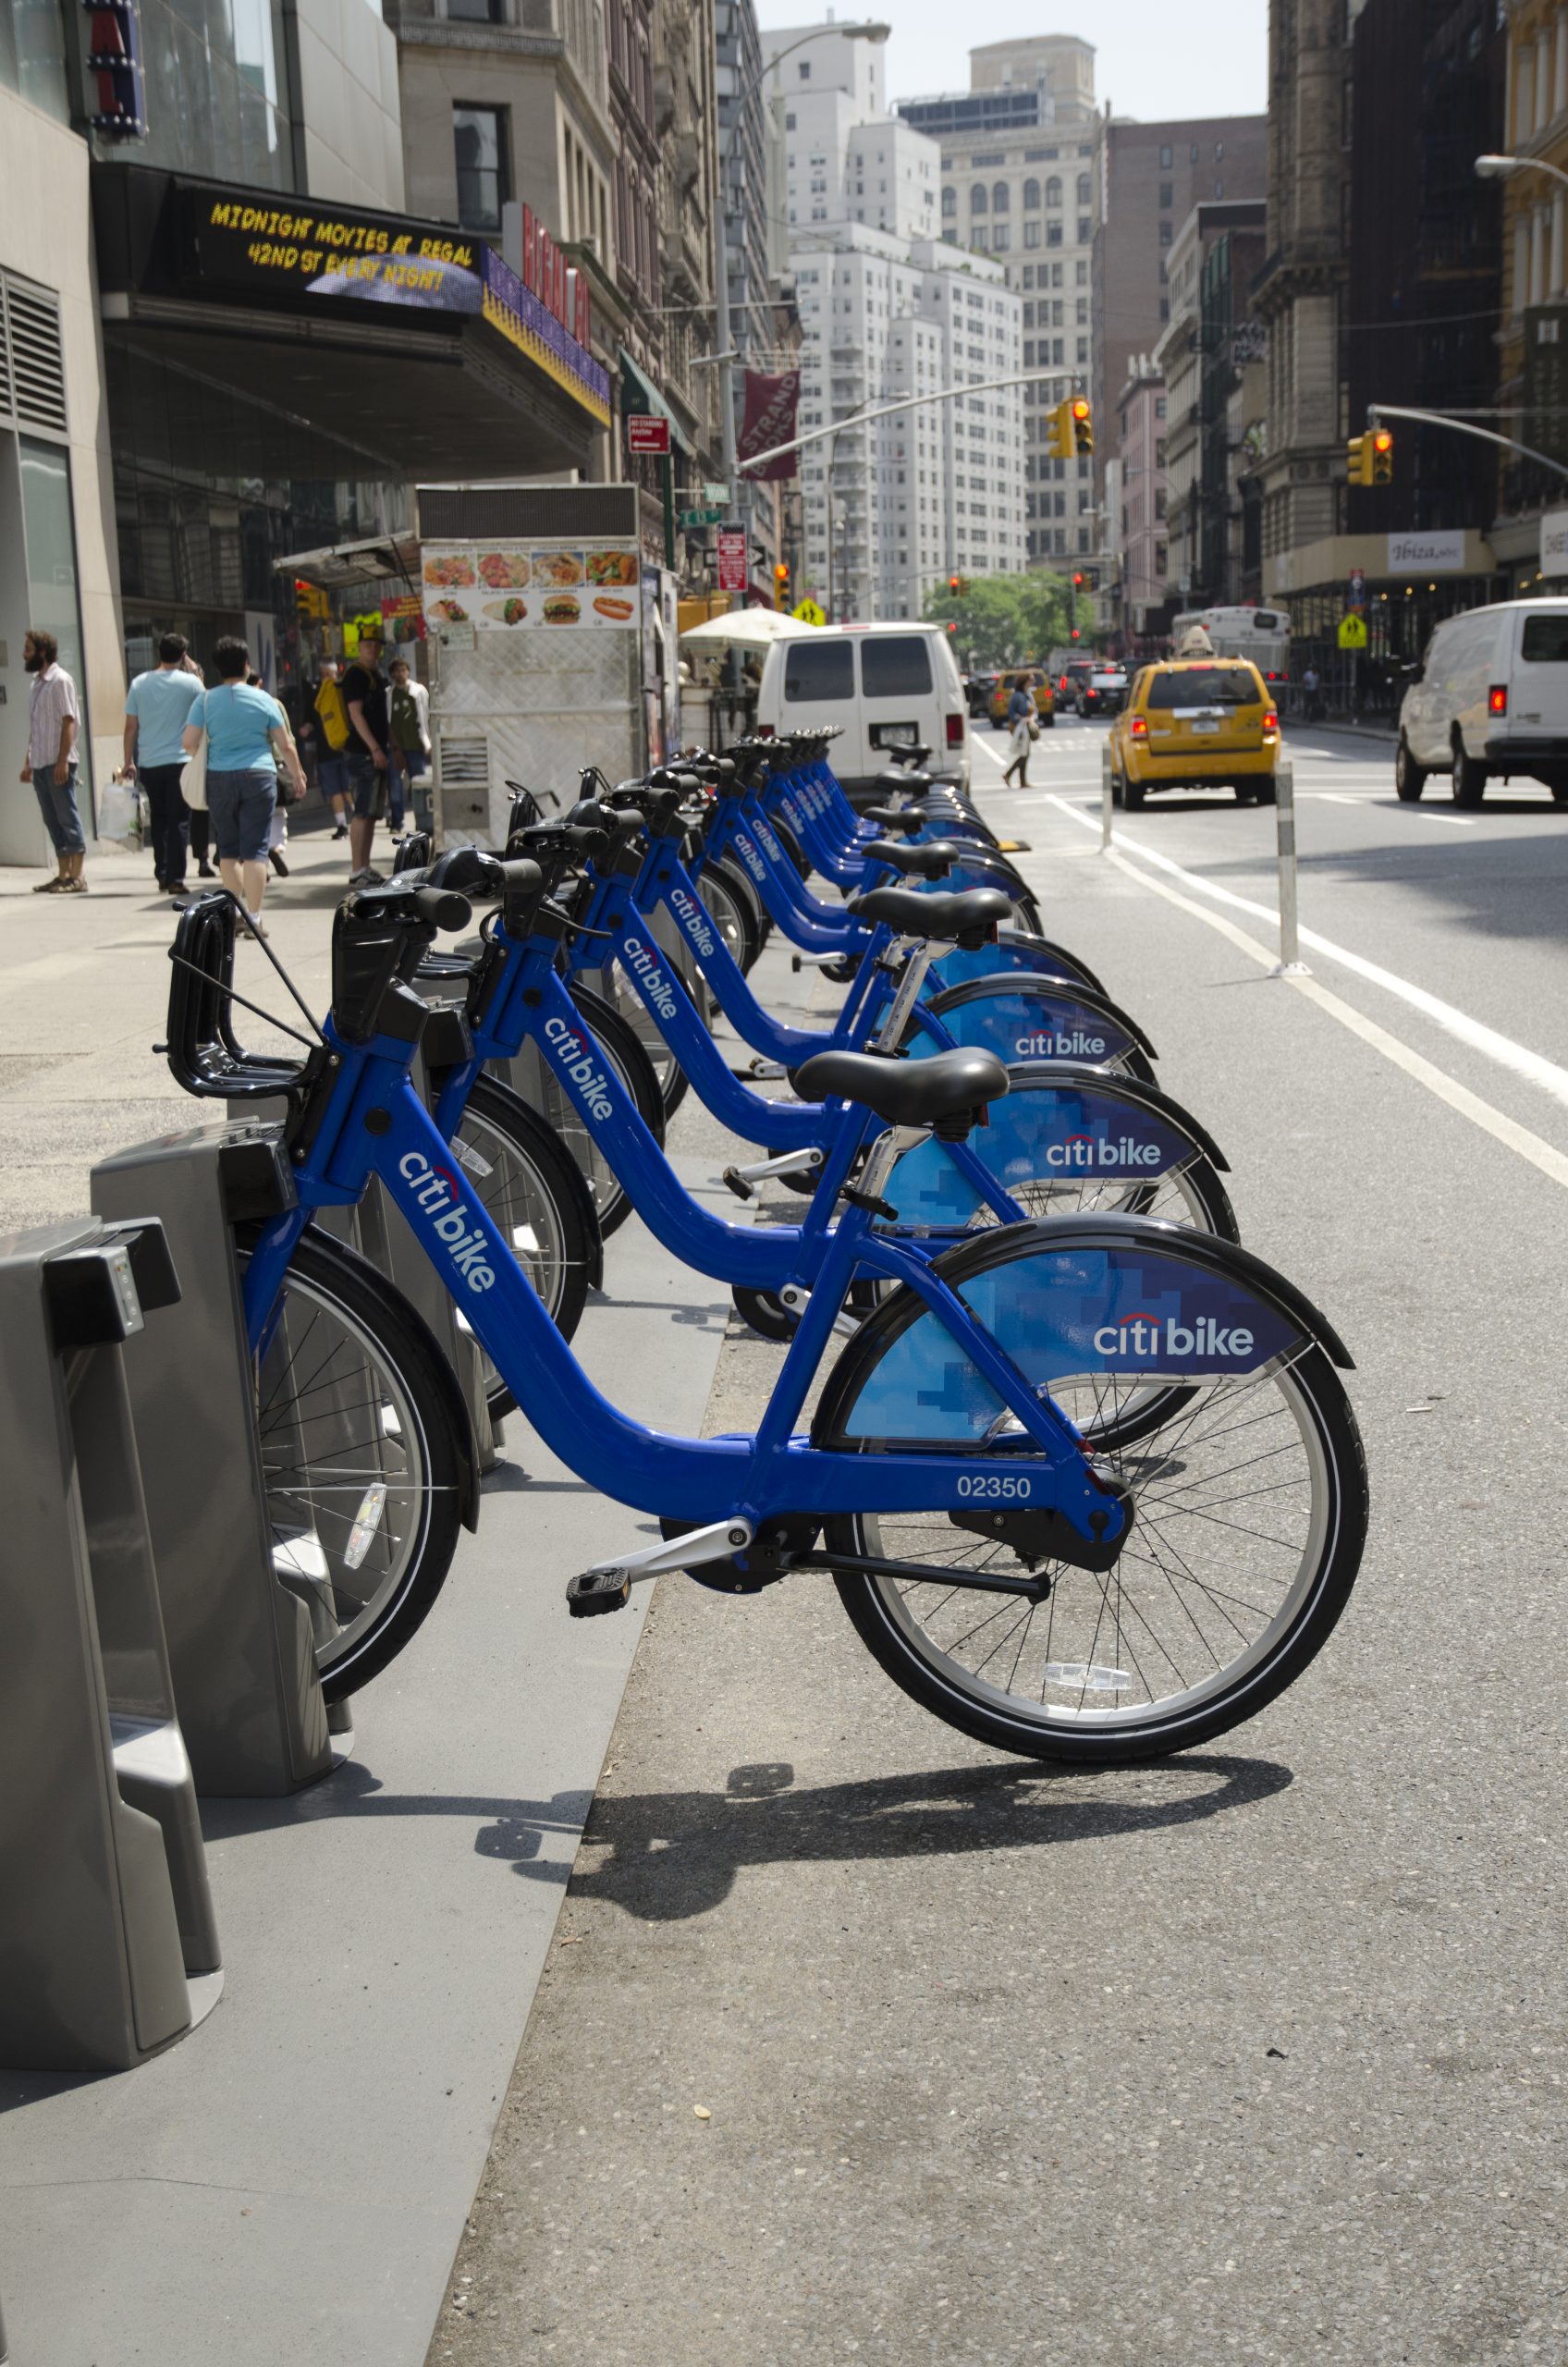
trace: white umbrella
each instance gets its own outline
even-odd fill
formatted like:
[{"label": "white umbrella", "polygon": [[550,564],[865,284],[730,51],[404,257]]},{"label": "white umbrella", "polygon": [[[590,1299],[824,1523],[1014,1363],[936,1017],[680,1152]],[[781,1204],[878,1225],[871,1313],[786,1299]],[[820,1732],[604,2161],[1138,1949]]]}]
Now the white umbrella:
[{"label": "white umbrella", "polygon": [[698,652],[726,646],[763,650],[778,640],[809,635],[817,629],[779,611],[753,607],[715,616],[680,634],[681,647],[696,645]]}]

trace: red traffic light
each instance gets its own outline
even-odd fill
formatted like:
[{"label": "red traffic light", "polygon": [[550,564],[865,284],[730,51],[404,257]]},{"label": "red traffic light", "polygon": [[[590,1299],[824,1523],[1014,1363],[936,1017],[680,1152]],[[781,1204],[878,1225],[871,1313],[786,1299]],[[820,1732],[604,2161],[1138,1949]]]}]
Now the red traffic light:
[{"label": "red traffic light", "polygon": [[1072,416],[1074,422],[1086,421],[1090,415],[1090,402],[1081,396],[1073,400],[1072,406]]},{"label": "red traffic light", "polygon": [[1075,626],[1071,629],[1070,637],[1072,642],[1076,642],[1080,637],[1080,629]]},{"label": "red traffic light", "polygon": [[1082,589],[1084,578],[1081,572],[1075,572],[1072,578],[1074,589]]},{"label": "red traffic light", "polygon": [[946,629],[950,634],[956,634],[956,621],[949,620],[947,624]]},{"label": "red traffic light", "polygon": [[1389,454],[1392,450],[1393,439],[1391,432],[1383,427],[1373,432],[1372,442],[1374,453],[1379,456]]},{"label": "red traffic light", "polygon": [[960,590],[961,577],[956,572],[949,577],[949,589],[951,594],[956,595]]}]

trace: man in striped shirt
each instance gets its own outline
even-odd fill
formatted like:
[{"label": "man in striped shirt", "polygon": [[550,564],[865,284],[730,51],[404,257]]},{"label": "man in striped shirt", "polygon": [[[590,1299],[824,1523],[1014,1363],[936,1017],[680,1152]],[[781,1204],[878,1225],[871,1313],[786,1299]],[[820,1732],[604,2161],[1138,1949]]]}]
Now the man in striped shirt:
[{"label": "man in striped shirt", "polygon": [[31,677],[29,755],[19,779],[33,785],[44,824],[56,854],[57,877],[39,884],[34,892],[86,893],[87,884],[82,877],[85,843],[78,805],[76,742],[80,727],[80,710],[74,681],[58,664],[58,641],[48,632],[31,628],[24,637],[24,668]]}]

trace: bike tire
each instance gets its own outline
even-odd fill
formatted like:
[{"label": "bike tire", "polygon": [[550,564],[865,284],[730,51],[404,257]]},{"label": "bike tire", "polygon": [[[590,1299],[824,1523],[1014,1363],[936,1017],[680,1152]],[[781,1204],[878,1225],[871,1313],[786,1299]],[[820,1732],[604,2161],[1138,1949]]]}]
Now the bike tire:
[{"label": "bike tire", "polygon": [[[312,1225],[298,1243],[283,1282],[280,1314],[263,1355],[254,1362],[258,1433],[275,1560],[280,1581],[307,1602],[312,1618],[318,1676],[329,1703],[356,1692],[387,1666],[416,1633],[447,1579],[472,1481],[469,1440],[462,1429],[457,1388],[440,1347],[416,1311],[379,1271],[345,1245]],[[243,1269],[256,1228],[237,1235],[237,1254]],[[355,1530],[369,1520],[371,1532],[358,1550]]]},{"label": "bike tire", "polygon": [[[1052,1590],[1047,1601],[960,1591],[946,1611],[940,1585],[913,1584],[888,1572],[834,1575],[841,1600],[863,1642],[893,1682],[918,1704],[975,1740],[1023,1758],[1109,1766],[1134,1764],[1203,1744],[1254,1715],[1302,1674],[1330,1637],[1354,1586],[1366,1536],[1368,1496],[1364,1450],[1344,1388],[1322,1347],[1313,1344],[1270,1379],[1287,1415],[1298,1423],[1305,1459],[1315,1464],[1312,1534],[1289,1599],[1279,1614],[1237,1653],[1234,1668],[1130,1711],[1084,1711],[1087,1681],[1128,1676],[1129,1671],[1096,1665],[1102,1651],[1134,1667],[1175,1648],[1200,1657],[1181,1624],[1178,1580],[1192,1580],[1181,1542],[1174,1549],[1166,1633],[1145,1635],[1131,1620],[1161,1597],[1145,1583],[1143,1605],[1130,1599],[1140,1580],[1135,1564],[1123,1589],[1122,1563],[1104,1577],[1050,1564]],[[952,1534],[938,1514],[891,1519],[851,1514],[827,1525],[829,1551],[926,1564]],[[853,1358],[878,1355],[889,1342],[888,1308],[880,1343],[867,1325],[835,1368],[819,1413],[813,1442],[836,1445],[835,1418],[845,1402],[839,1373]],[[974,1555],[971,1569],[1023,1576],[1006,1546],[987,1547],[979,1538],[956,1549]],[[1083,1637],[1090,1660],[1061,1662],[1055,1658],[1061,1603],[1076,1596],[1060,1626],[1064,1651]],[[1190,1594],[1227,1647],[1223,1628],[1194,1584]],[[1190,1431],[1194,1417],[1183,1404],[1170,1427],[1173,1438]],[[1079,1693],[1079,1705],[1044,1699],[1052,1687]],[[1256,1436],[1227,1451],[1256,1459]],[[1127,1469],[1123,1450],[1112,1450],[1104,1459]],[[1013,1690],[1028,1656],[1027,1690]],[[1042,1668],[1039,1700],[1033,1699],[1033,1671]],[[1181,1521],[1181,1486],[1168,1491]],[[1207,1507],[1189,1503],[1186,1513],[1201,1521]]]},{"label": "bike tire", "polygon": [[[474,1082],[454,1145],[470,1186],[503,1233],[564,1339],[572,1339],[585,1306],[588,1288],[602,1273],[602,1245],[594,1199],[581,1169],[543,1116],[502,1081],[484,1073]],[[514,1393],[486,1355],[483,1359],[484,1382],[491,1420],[499,1420],[517,1407]],[[487,1162],[489,1173],[476,1172],[476,1159]]]},{"label": "bike tire", "polygon": [[697,884],[700,899],[720,932],[729,952],[743,973],[749,973],[761,951],[763,938],[758,910],[748,881],[723,863],[704,869]]}]

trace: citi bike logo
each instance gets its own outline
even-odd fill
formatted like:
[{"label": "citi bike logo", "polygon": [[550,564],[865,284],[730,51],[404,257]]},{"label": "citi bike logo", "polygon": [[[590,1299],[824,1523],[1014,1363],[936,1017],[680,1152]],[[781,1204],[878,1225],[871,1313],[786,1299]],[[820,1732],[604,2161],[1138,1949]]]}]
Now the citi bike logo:
[{"label": "citi bike logo", "polygon": [[1062,1143],[1047,1147],[1045,1161],[1057,1170],[1119,1170],[1158,1167],[1161,1155],[1157,1144],[1142,1143],[1132,1137],[1096,1138],[1087,1133],[1071,1135]]},{"label": "citi bike logo", "polygon": [[412,1186],[412,1196],[470,1293],[484,1293],[494,1285],[495,1274],[488,1261],[491,1250],[482,1233],[471,1229],[472,1220],[460,1196],[461,1186],[451,1170],[432,1165],[421,1152],[410,1150],[398,1160],[398,1172]]},{"label": "citi bike logo", "polygon": [[553,1059],[574,1086],[591,1116],[597,1121],[606,1120],[613,1112],[606,1073],[596,1067],[582,1036],[558,1016],[546,1021],[544,1032]]},{"label": "citi bike logo", "polygon": [[1106,1052],[1105,1038],[1087,1034],[1080,1025],[1068,1028],[1045,1029],[1021,1036],[1015,1043],[1015,1054],[1021,1058],[1099,1058]]},{"label": "citi bike logo", "polygon": [[766,875],[766,867],[750,838],[742,832],[736,831],[733,842],[747,868],[758,882],[765,881]]},{"label": "citi bike logo", "polygon": [[642,982],[649,999],[661,1017],[673,1020],[677,1013],[676,999],[669,983],[652,953],[640,939],[627,936],[622,941],[622,957]]},{"label": "citi bike logo", "polygon": [[759,821],[753,825],[757,841],[766,854],[777,862],[782,862],[782,851],[777,840],[766,824]]},{"label": "citi bike logo", "polygon": [[712,956],[716,948],[706,912],[685,890],[678,887],[671,891],[671,903],[699,953]]},{"label": "citi bike logo", "polygon": [[1134,1311],[1113,1325],[1103,1326],[1092,1335],[1095,1351],[1108,1357],[1146,1359],[1163,1355],[1172,1357],[1244,1357],[1254,1350],[1254,1334],[1249,1328],[1221,1326],[1212,1317],[1199,1317],[1185,1327],[1173,1317],[1163,1321],[1145,1311]]}]

